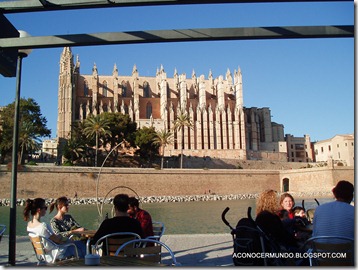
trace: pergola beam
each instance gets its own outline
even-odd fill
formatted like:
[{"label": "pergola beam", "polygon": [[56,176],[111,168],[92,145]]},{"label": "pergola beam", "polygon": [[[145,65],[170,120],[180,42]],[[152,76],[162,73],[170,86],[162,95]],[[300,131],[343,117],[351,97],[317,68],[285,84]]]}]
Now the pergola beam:
[{"label": "pergola beam", "polygon": [[227,40],[245,40],[268,39],[290,39],[313,38],[333,38],[354,37],[354,25],[343,25],[341,26],[302,26],[280,27],[263,27],[241,28],[218,28],[196,29],[158,30],[101,33],[43,36],[39,36],[16,38],[4,38],[0,39],[0,49],[6,49],[15,48],[20,49],[35,48],[49,48],[69,46],[84,46],[99,45],[122,44],[152,43],[175,42]]},{"label": "pergola beam", "polygon": [[[214,4],[237,3],[262,3],[285,2],[337,2],[337,0],[292,0],[294,1],[286,0],[270,0],[272,1],[264,0],[224,0],[220,1],[206,0],[134,0],[84,0],[19,0],[5,1],[0,2],[0,12],[4,14],[7,13],[33,12],[38,11],[65,10],[75,9],[98,8],[118,7],[133,6],[169,5],[205,4]],[[351,0],[340,0],[340,2],[351,2]]]}]

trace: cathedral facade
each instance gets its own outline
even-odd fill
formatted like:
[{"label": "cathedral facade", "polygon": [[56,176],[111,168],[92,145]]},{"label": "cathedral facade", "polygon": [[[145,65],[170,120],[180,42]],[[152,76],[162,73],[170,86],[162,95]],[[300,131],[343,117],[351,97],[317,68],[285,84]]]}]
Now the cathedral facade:
[{"label": "cathedral facade", "polygon": [[283,126],[272,123],[269,109],[244,108],[243,101],[242,75],[240,69],[231,72],[227,70],[226,74],[214,78],[210,71],[207,78],[203,75],[197,76],[194,70],[189,78],[184,74],[180,74],[175,70],[172,78],[169,78],[163,66],[158,69],[155,77],[148,77],[140,76],[136,66],[133,67],[131,76],[120,76],[116,64],[111,75],[99,75],[98,70],[95,64],[92,69],[92,74],[84,75],[80,73],[80,62],[78,56],[75,61],[70,48],[65,47],[61,55],[59,80],[57,137],[66,139],[70,137],[72,123],[85,119],[91,114],[96,115],[105,112],[119,112],[129,115],[132,121],[136,122],[138,127],[153,126],[157,130],[173,130],[174,122],[178,115],[182,113],[187,113],[192,121],[193,128],[186,127],[184,131],[184,145],[182,145],[182,132],[174,132],[174,143],[166,148],[166,155],[178,155],[182,148],[185,155],[202,157],[207,156],[222,158],[231,158],[246,159],[248,150],[255,152],[269,148],[268,144],[277,142],[283,138]]}]

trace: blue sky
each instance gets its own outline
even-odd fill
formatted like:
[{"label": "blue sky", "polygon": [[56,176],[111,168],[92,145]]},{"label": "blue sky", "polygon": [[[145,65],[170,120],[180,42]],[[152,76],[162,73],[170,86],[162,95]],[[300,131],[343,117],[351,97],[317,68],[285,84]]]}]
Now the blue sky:
[{"label": "blue sky", "polygon": [[[229,68],[232,72],[240,66],[243,76],[243,86],[244,106],[249,107],[270,107],[273,121],[284,125],[285,133],[300,137],[308,133],[313,141],[328,139],[338,134],[354,133],[354,38],[331,39],[259,40],[166,43],[77,47],[71,48],[74,54],[79,55],[82,74],[90,74],[95,62],[101,75],[108,75],[112,73],[113,65],[117,64],[119,75],[130,75],[135,63],[141,76],[155,76],[156,69],[163,65],[169,77],[173,77],[175,67],[179,74],[186,73],[189,78],[194,70],[197,76],[204,74],[207,79],[210,69],[215,77],[225,74]],[[354,25],[354,6],[353,2],[225,4],[113,8],[10,14],[5,15],[17,29],[26,31],[34,36],[125,31],[198,28],[322,25]],[[62,48],[36,49],[23,62],[21,96],[27,98],[32,97],[38,102],[52,132],[52,138],[56,135],[58,78],[60,56]],[[16,79],[0,76],[0,106],[5,106],[14,101]]]}]

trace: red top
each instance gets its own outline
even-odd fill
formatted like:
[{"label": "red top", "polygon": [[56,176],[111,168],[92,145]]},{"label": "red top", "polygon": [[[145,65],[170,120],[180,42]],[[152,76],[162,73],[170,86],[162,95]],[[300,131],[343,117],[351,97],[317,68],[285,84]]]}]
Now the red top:
[{"label": "red top", "polygon": [[149,236],[153,236],[154,235],[153,230],[152,219],[149,213],[146,211],[142,209],[138,209],[138,211],[136,214],[136,219],[140,222],[143,232],[143,238],[145,238]]}]

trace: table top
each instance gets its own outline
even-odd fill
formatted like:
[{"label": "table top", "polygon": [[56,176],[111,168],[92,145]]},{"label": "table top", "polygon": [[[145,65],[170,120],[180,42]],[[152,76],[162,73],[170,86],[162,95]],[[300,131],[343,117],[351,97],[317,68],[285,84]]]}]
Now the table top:
[{"label": "table top", "polygon": [[[100,258],[100,265],[98,266],[144,266],[148,267],[159,266],[167,266],[164,264],[160,264],[153,262],[147,261],[139,258],[125,257],[108,256],[104,256]],[[60,261],[53,265],[51,266],[88,266],[86,265],[85,264],[85,259],[84,258],[80,259],[79,259]]]},{"label": "table top", "polygon": [[79,231],[71,233],[74,234],[86,237],[87,238],[92,238],[95,234],[97,230],[86,230],[82,231]]}]

